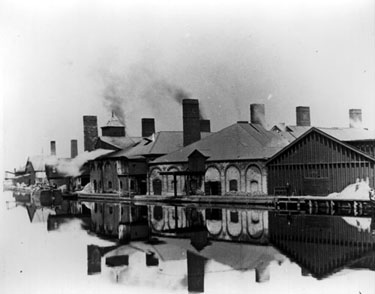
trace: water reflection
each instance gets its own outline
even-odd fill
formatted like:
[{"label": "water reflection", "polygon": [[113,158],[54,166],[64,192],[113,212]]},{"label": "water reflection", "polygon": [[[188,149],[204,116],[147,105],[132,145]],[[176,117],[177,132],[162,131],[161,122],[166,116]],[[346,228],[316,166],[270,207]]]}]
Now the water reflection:
[{"label": "water reflection", "polygon": [[188,207],[150,204],[146,205],[135,205],[127,203],[109,203],[101,201],[86,202],[65,200],[59,205],[47,207],[23,201],[31,223],[37,222],[46,222],[48,231],[59,229],[64,224],[73,219],[80,219],[85,229],[101,238],[115,241],[116,245],[110,246],[87,245],[87,275],[94,275],[110,271],[113,282],[133,285],[144,284],[153,286],[156,282],[169,289],[190,291],[204,293],[207,275],[223,272],[244,273],[256,283],[270,283],[275,266],[282,266],[287,259],[300,266],[300,276],[310,276],[317,280],[323,280],[344,269],[364,269],[375,270],[375,217],[351,217],[304,215],[255,209],[206,207]]}]

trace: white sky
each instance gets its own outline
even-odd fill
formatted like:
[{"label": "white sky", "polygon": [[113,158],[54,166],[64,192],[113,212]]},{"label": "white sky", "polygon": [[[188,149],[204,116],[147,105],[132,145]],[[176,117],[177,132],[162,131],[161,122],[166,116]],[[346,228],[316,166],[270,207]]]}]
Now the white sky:
[{"label": "white sky", "polygon": [[266,120],[270,125],[280,122],[295,124],[295,106],[311,106],[312,125],[348,127],[348,108],[362,108],[364,127],[374,128],[375,90],[375,9],[373,0],[263,1],[116,1],[100,0],[96,1],[48,0],[26,1],[2,0],[0,4],[0,24],[1,88],[3,124],[4,168],[11,169],[24,162],[29,154],[49,154],[49,140],[57,140],[57,155],[70,156],[70,139],[78,139],[79,150],[83,152],[83,137],[82,116],[86,114],[98,115],[100,126],[108,120],[110,113],[104,106],[103,93],[107,82],[114,80],[121,84],[128,134],[140,135],[140,117],[155,117],[157,130],[182,130],[181,107],[165,94],[161,85],[166,84],[181,88],[199,100],[205,116],[211,120],[212,130],[217,131],[239,120],[249,120],[249,103],[266,103]]}]

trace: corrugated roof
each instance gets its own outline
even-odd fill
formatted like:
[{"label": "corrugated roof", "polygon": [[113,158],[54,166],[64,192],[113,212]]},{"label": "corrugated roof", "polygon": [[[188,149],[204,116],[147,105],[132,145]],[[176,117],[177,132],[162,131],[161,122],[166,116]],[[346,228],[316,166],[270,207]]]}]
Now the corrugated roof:
[{"label": "corrugated roof", "polygon": [[269,158],[284,147],[291,141],[276,132],[266,130],[261,125],[244,123],[238,123],[230,126],[201,140],[176,151],[156,159],[152,163],[157,164],[171,162],[187,162],[189,156],[194,150],[198,150],[204,155],[209,157],[207,161],[239,160],[254,159],[260,159]]},{"label": "corrugated roof", "polygon": [[[156,155],[162,155],[170,153],[179,149],[183,147],[183,131],[161,131],[149,137],[143,139],[137,144],[134,147],[125,149],[112,153],[105,157],[109,158],[124,157],[131,159],[136,159],[141,157],[139,156]],[[200,137],[204,138],[211,134],[211,133],[202,132]]]},{"label": "corrugated roof", "polygon": [[101,136],[98,139],[104,142],[117,148],[122,149],[129,147],[133,145],[141,140],[141,138],[135,137],[127,137],[129,136],[121,137]]}]

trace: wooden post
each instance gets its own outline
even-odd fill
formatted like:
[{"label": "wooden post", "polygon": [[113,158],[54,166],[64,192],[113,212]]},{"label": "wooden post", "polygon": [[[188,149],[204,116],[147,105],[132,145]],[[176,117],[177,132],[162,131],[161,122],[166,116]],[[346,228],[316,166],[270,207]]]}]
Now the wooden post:
[{"label": "wooden post", "polygon": [[174,184],[174,197],[177,197],[177,179],[176,174],[173,174]]}]

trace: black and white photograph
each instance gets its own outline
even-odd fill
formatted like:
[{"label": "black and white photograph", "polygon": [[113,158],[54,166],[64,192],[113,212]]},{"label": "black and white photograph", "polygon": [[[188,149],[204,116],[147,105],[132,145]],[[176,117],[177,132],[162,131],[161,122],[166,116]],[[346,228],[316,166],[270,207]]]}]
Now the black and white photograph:
[{"label": "black and white photograph", "polygon": [[0,175],[0,294],[103,294],[131,293],[140,294],[243,294],[375,294],[375,0],[143,0],[0,0]]}]

